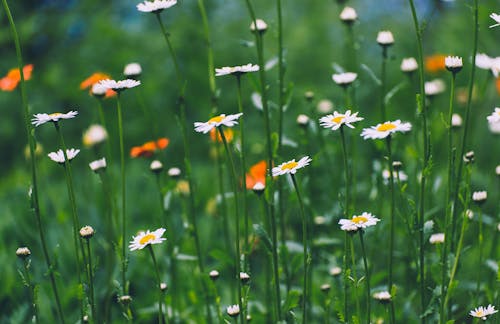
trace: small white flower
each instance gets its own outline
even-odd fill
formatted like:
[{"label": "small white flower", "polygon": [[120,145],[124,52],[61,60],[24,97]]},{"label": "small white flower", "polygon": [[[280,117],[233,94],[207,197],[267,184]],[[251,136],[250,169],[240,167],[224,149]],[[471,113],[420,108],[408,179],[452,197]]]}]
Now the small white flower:
[{"label": "small white flower", "polygon": [[382,291],[373,294],[373,298],[381,302],[388,302],[390,301],[392,297],[390,293],[387,291]]},{"label": "small white flower", "polygon": [[48,122],[57,122],[61,119],[70,119],[75,117],[78,113],[77,111],[70,111],[67,113],[58,113],[58,112],[50,114],[43,113],[37,114],[35,114],[31,121],[33,125],[38,126],[44,124]]},{"label": "small white flower", "polygon": [[250,279],[250,275],[248,273],[244,272],[240,272],[239,275],[240,280],[244,283],[248,282]]},{"label": "small white flower", "polygon": [[472,195],[472,200],[477,203],[480,203],[486,201],[487,197],[487,191],[474,191]]},{"label": "small white flower", "polygon": [[487,116],[487,119],[489,123],[496,123],[500,122],[500,108],[496,107],[493,113],[491,115]]},{"label": "small white flower", "polygon": [[125,66],[124,69],[123,74],[127,77],[136,77],[142,74],[142,69],[141,64],[133,62],[135,63],[130,63]]},{"label": "small white flower", "polygon": [[377,36],[377,43],[383,46],[389,46],[393,44],[394,43],[394,39],[393,35],[391,31],[379,31],[378,35]]},{"label": "small white flower", "polygon": [[254,186],[252,188],[253,191],[257,193],[260,193],[264,191],[265,189],[265,184],[264,184],[261,182],[256,182]]},{"label": "small white flower", "polygon": [[106,130],[103,126],[97,124],[93,124],[84,132],[83,137],[83,144],[88,147],[90,147],[98,144],[103,142],[108,138],[108,134]]},{"label": "small white flower", "polygon": [[358,17],[356,12],[354,8],[348,6],[344,8],[340,14],[340,19],[344,22],[349,24],[350,23],[354,22]]},{"label": "small white flower", "polygon": [[490,15],[490,19],[491,18],[497,23],[488,27],[491,28],[495,27],[500,26],[500,15],[495,13],[491,13]]},{"label": "small white flower", "polygon": [[232,317],[236,317],[238,316],[240,312],[240,308],[238,304],[234,304],[236,305],[232,305],[228,306],[226,310],[228,315]]},{"label": "small white flower", "polygon": [[306,166],[309,165],[312,160],[309,156],[305,156],[300,159],[300,160],[296,162],[295,159],[291,160],[292,161],[285,162],[276,167],[272,168],[272,173],[273,177],[283,175],[288,173],[293,174],[295,174],[297,170]]},{"label": "small white flower", "polygon": [[497,77],[498,79],[500,72],[500,57],[496,57],[491,59],[491,68],[490,66],[491,71],[496,79]]},{"label": "small white flower", "polygon": [[89,163],[89,166],[92,171],[96,172],[107,167],[106,159],[103,156],[103,158],[93,161]]},{"label": "small white flower", "polygon": [[211,270],[209,273],[209,277],[213,280],[218,279],[220,275],[218,271],[216,270]]},{"label": "small white flower", "polygon": [[133,88],[140,85],[141,83],[142,82],[136,80],[130,79],[121,80],[117,81],[108,79],[99,81],[100,85],[107,89],[111,89],[117,92],[127,89]]},{"label": "small white flower", "polygon": [[323,114],[327,114],[331,112],[333,110],[334,106],[332,102],[330,100],[326,99],[323,99],[318,102],[316,109],[319,113]]},{"label": "small white flower", "polygon": [[425,95],[429,96],[433,96],[441,93],[445,91],[446,87],[446,86],[443,80],[439,79],[434,79],[434,80],[426,82],[425,83]]},{"label": "small white flower", "polygon": [[390,121],[367,128],[363,129],[361,136],[365,139],[382,139],[396,132],[407,132],[411,130],[411,124],[408,122],[403,123],[399,120],[397,120],[392,122]]},{"label": "small white flower", "polygon": [[260,66],[249,63],[249,64],[239,66],[229,67],[216,68],[215,71],[215,76],[220,76],[232,74],[238,76],[245,73],[259,71],[259,67]]},{"label": "small white flower", "polygon": [[27,247],[19,247],[16,251],[16,255],[20,257],[25,258],[32,254],[31,253],[30,249]]},{"label": "small white flower", "polygon": [[341,86],[345,86],[349,85],[356,80],[357,76],[357,74],[352,72],[344,72],[346,73],[334,74],[333,73],[332,78],[335,83]]},{"label": "small white flower", "polygon": [[495,172],[497,176],[500,176],[500,165],[497,165],[495,169]]},{"label": "small white flower", "polygon": [[162,238],[163,234],[165,233],[166,229],[160,228],[152,232],[148,230],[145,232],[141,232],[136,236],[133,237],[132,241],[130,241],[129,248],[131,251],[143,249],[145,247],[150,244],[159,244],[166,240],[166,238]]},{"label": "small white flower", "polygon": [[418,68],[418,64],[415,58],[414,57],[410,57],[408,58],[403,58],[400,68],[401,70],[402,71],[407,73],[416,71]]},{"label": "small white flower", "polygon": [[253,20],[250,26],[250,30],[253,32],[256,30],[262,33],[266,31],[268,27],[268,25],[261,19],[256,19],[254,22]]},{"label": "small white flower", "polygon": [[263,110],[262,98],[260,94],[261,93],[255,92],[254,91],[251,95],[251,100],[254,106],[259,110]]},{"label": "small white flower", "polygon": [[101,97],[105,95],[108,89],[102,85],[98,83],[96,83],[92,86],[91,90],[92,94],[93,95],[97,97]]},{"label": "small white flower", "polygon": [[150,170],[154,172],[161,172],[163,169],[163,164],[158,160],[153,160],[150,165]]},{"label": "small white flower", "polygon": [[222,114],[218,116],[213,117],[206,122],[195,122],[194,124],[196,132],[208,133],[212,129],[221,125],[228,126],[226,127],[231,127],[239,123],[236,121],[241,117],[242,113],[237,114],[229,115]]},{"label": "small white flower", "polygon": [[329,269],[329,274],[332,276],[336,276],[342,273],[342,269],[340,267],[336,266]]},{"label": "small white flower", "polygon": [[167,9],[173,6],[177,3],[177,0],[156,0],[152,1],[145,1],[141,3],[136,6],[138,11],[145,12],[151,12],[155,13],[160,12],[165,9]]},{"label": "small white flower", "polygon": [[454,127],[461,127],[463,122],[462,117],[458,114],[454,114],[452,115],[451,126]]},{"label": "small white flower", "polygon": [[307,115],[303,114],[299,114],[297,117],[296,121],[298,125],[303,126],[307,126],[309,122],[310,118]]},{"label": "small white flower", "polygon": [[[408,180],[408,176],[404,171],[400,170],[398,171],[393,171],[393,177],[395,180],[398,179],[398,175],[400,181],[406,181]],[[390,171],[386,169],[385,168],[382,172],[382,178],[384,179],[384,183],[387,184],[389,179],[390,179]]]},{"label": "small white flower", "polygon": [[445,238],[445,234],[443,233],[435,233],[430,236],[429,241],[432,244],[437,244],[444,243]]},{"label": "small white flower", "polygon": [[487,55],[483,53],[478,53],[476,56],[476,58],[475,63],[478,68],[487,70],[491,69],[493,61],[493,59]]},{"label": "small white flower", "polygon": [[489,122],[488,125],[490,132],[494,134],[500,134],[500,122],[495,122],[493,123]]},{"label": "small white flower", "polygon": [[[64,164],[65,160],[64,154],[62,150],[58,150],[57,152],[52,152],[48,154],[49,158],[53,161],[62,164]],[[66,154],[69,160],[72,160],[80,151],[79,149],[75,149],[71,148],[66,150]]]},{"label": "small white flower", "polygon": [[488,316],[498,312],[493,305],[489,304],[486,308],[482,306],[479,307],[474,309],[475,310],[471,310],[469,314],[474,317],[481,318],[482,320],[486,320]]},{"label": "small white flower", "polygon": [[445,57],[445,68],[451,72],[455,73],[459,72],[462,68],[463,66],[463,62],[461,57],[455,56],[449,56]]},{"label": "small white flower", "polygon": [[179,168],[175,167],[171,168],[167,172],[170,177],[175,178],[179,177],[181,174],[181,170]]},{"label": "small white flower", "polygon": [[326,128],[330,128],[333,130],[338,130],[343,124],[350,128],[354,128],[353,123],[363,120],[364,118],[357,116],[358,112],[351,114],[351,110],[347,110],[344,114],[334,111],[334,113],[320,118],[320,125]]},{"label": "small white flower", "polygon": [[363,211],[362,215],[357,216],[353,216],[352,219],[340,219],[338,223],[340,226],[341,224],[341,230],[348,231],[356,231],[360,229],[364,229],[368,227],[376,225],[378,221],[380,221],[381,220],[375,217],[370,213],[364,212]]},{"label": "small white flower", "polygon": [[465,212],[465,216],[471,220],[474,218],[474,213],[471,209],[467,209]]}]

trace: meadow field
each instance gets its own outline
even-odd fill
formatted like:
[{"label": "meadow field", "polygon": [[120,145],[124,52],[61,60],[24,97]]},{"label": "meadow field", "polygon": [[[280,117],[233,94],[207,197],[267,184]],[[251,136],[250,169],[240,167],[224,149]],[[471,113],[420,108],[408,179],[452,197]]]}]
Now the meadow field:
[{"label": "meadow field", "polygon": [[314,1],[248,0],[156,0],[146,1],[2,0],[0,15],[0,152],[0,261],[1,265],[0,323],[264,323],[500,323],[500,107],[500,3],[496,0],[342,0]]}]

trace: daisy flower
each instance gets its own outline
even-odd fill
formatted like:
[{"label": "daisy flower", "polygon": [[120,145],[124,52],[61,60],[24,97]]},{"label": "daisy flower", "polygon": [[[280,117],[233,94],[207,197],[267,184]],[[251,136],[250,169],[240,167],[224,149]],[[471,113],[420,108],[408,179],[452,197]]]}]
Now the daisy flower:
[{"label": "daisy flower", "polygon": [[[62,150],[58,150],[57,152],[52,152],[48,154],[48,155],[51,160],[60,164],[64,164],[65,160],[64,154]],[[72,160],[80,151],[79,149],[75,149],[71,148],[66,150],[66,154],[69,160]]]},{"label": "daisy flower", "polygon": [[386,303],[390,302],[392,297],[390,293],[387,291],[382,291],[373,294],[373,298],[377,300],[382,303]]},{"label": "daisy flower", "polygon": [[489,123],[496,123],[500,122],[500,108],[496,107],[493,113],[487,117],[487,119]]},{"label": "daisy flower", "polygon": [[141,232],[136,236],[133,237],[132,241],[130,241],[129,248],[131,251],[140,250],[151,244],[159,244],[166,240],[166,238],[162,238],[163,234],[165,233],[166,229],[160,228],[152,232],[148,230],[145,232]]},{"label": "daisy flower", "polygon": [[377,36],[377,43],[382,46],[389,46],[393,44],[394,42],[394,37],[391,31],[380,31]]},{"label": "daisy flower", "polygon": [[240,308],[238,304],[234,304],[236,305],[231,305],[227,307],[226,311],[228,315],[232,317],[236,317],[238,316],[240,312]]},{"label": "daisy flower", "polygon": [[490,26],[489,28],[491,28],[495,27],[500,26],[500,14],[492,13],[490,14],[490,18],[491,18],[497,23],[495,24]]},{"label": "daisy flower", "polygon": [[473,311],[472,309],[469,314],[474,317],[481,318],[482,320],[486,320],[488,316],[498,312],[498,310],[495,310],[495,306],[494,306],[490,304],[486,307],[481,306],[477,308],[476,307]]},{"label": "daisy flower", "polygon": [[222,114],[218,116],[213,117],[206,122],[195,122],[194,124],[196,132],[201,132],[205,134],[209,132],[212,129],[221,125],[228,126],[226,127],[231,127],[238,124],[237,119],[239,119],[243,113],[237,113],[239,114],[228,115]]},{"label": "daisy flower", "polygon": [[338,224],[341,225],[341,230],[348,231],[356,231],[359,229],[363,229],[367,227],[374,226],[380,219],[374,217],[371,213],[363,212],[362,215],[357,216],[353,216],[352,219],[341,219]]},{"label": "daisy flower", "polygon": [[264,20],[260,19],[256,19],[256,20],[251,22],[250,29],[253,32],[257,31],[256,30],[261,33],[263,33],[267,30],[268,26],[266,22]]},{"label": "daisy flower", "polygon": [[491,69],[493,58],[490,57],[486,54],[482,53],[478,53],[476,56],[475,63],[478,68],[482,69],[487,70]]},{"label": "daisy flower", "polygon": [[403,59],[400,66],[401,71],[407,73],[413,72],[417,70],[418,68],[418,64],[415,58],[414,57],[411,57],[407,58],[403,58]]},{"label": "daisy flower", "polygon": [[392,122],[390,121],[367,128],[363,129],[361,136],[365,139],[382,139],[387,137],[396,132],[406,132],[411,130],[411,124],[408,122],[403,123],[399,120],[397,120]]},{"label": "daisy flower", "polygon": [[103,156],[103,158],[93,161],[89,163],[89,166],[92,171],[97,172],[102,169],[105,169],[107,166],[106,160]]},{"label": "daisy flower", "polygon": [[123,74],[125,77],[134,79],[140,76],[142,72],[142,68],[140,64],[135,62],[134,62],[126,65],[124,68]]},{"label": "daisy flower", "polygon": [[352,72],[344,72],[346,73],[334,74],[333,73],[332,78],[334,82],[338,85],[343,86],[347,86],[349,85],[356,80],[357,76],[357,74]]},{"label": "daisy flower", "polygon": [[445,239],[445,234],[443,233],[435,233],[430,236],[429,241],[432,244],[437,244],[444,243]]},{"label": "daisy flower", "polygon": [[351,110],[347,110],[344,114],[339,113],[336,111],[332,114],[320,118],[320,125],[326,128],[330,128],[333,130],[338,130],[343,124],[350,128],[354,128],[353,123],[363,120],[365,118],[357,117],[358,112],[351,114]]},{"label": "daisy flower", "polygon": [[445,83],[440,79],[434,79],[434,80],[426,82],[425,83],[424,87],[425,87],[424,91],[426,96],[432,96],[437,95],[445,91],[446,87]]},{"label": "daisy flower", "polygon": [[300,159],[300,160],[296,162],[294,158],[293,160],[280,164],[279,166],[273,168],[272,171],[272,175],[273,177],[283,175],[288,173],[293,174],[295,174],[297,170],[306,166],[309,165],[312,160],[309,156],[305,156]]},{"label": "daisy flower", "polygon": [[220,76],[232,74],[238,76],[245,73],[259,71],[259,67],[260,66],[249,63],[249,64],[239,66],[229,67],[216,68],[215,71],[215,76]]},{"label": "daisy flower", "polygon": [[356,12],[354,8],[350,7],[345,7],[340,14],[339,18],[340,16],[341,21],[347,24],[352,24],[358,17]]},{"label": "daisy flower", "polygon": [[445,66],[447,70],[453,73],[457,73],[458,72],[462,69],[463,65],[463,62],[462,57],[454,56],[449,56],[445,57]]},{"label": "daisy flower", "polygon": [[33,125],[38,126],[39,126],[48,122],[52,122],[56,123],[57,122],[61,119],[70,119],[75,117],[78,113],[77,111],[71,111],[69,112],[64,114],[58,112],[50,114],[43,113],[37,114],[35,114],[31,121]]},{"label": "daisy flower", "polygon": [[84,132],[83,137],[83,144],[87,147],[91,147],[103,142],[108,138],[108,134],[106,130],[103,126],[97,124],[93,124]]},{"label": "daisy flower", "polygon": [[126,89],[133,88],[140,85],[141,83],[142,82],[136,80],[130,79],[121,80],[117,81],[108,79],[104,80],[99,81],[99,84],[104,87],[104,88],[113,90],[117,92],[118,92],[122,91]]},{"label": "daisy flower", "polygon": [[136,6],[137,10],[143,12],[147,12],[158,13],[165,9],[167,9],[177,4],[177,0],[156,0],[152,1],[145,1],[141,3]]}]

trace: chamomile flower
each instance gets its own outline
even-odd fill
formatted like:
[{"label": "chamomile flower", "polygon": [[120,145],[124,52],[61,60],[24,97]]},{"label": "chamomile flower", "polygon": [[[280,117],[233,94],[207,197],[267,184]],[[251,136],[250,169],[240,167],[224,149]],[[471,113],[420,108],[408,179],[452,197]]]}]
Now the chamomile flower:
[{"label": "chamomile flower", "polygon": [[145,1],[141,3],[136,6],[137,10],[143,12],[149,12],[156,13],[160,12],[165,9],[167,9],[173,6],[177,3],[177,0],[156,0],[152,1]]},{"label": "chamomile flower", "polygon": [[370,213],[364,212],[361,215],[353,216],[352,219],[341,219],[338,224],[341,225],[341,230],[348,231],[355,231],[376,225],[376,223],[380,221],[381,220],[375,217]]},{"label": "chamomile flower", "polygon": [[233,317],[237,317],[240,313],[240,308],[238,304],[234,304],[236,305],[231,305],[227,307],[226,311],[229,316]]},{"label": "chamomile flower", "polygon": [[434,96],[439,94],[445,91],[446,87],[445,83],[440,79],[434,79],[434,80],[426,82],[425,83],[424,87],[425,87],[424,91],[426,96]]},{"label": "chamomile flower", "polygon": [[470,311],[470,315],[477,318],[481,318],[482,320],[486,320],[488,316],[498,312],[493,305],[490,304],[486,307],[481,306]]},{"label": "chamomile flower", "polygon": [[354,8],[350,7],[345,7],[340,14],[340,17],[341,21],[349,25],[353,23],[358,17],[356,12]]},{"label": "chamomile flower", "polygon": [[386,303],[390,302],[392,297],[390,293],[387,291],[381,291],[373,294],[373,298],[377,300],[382,303]]},{"label": "chamomile flower", "polygon": [[411,130],[411,125],[408,121],[403,123],[399,120],[397,120],[392,122],[390,121],[367,128],[363,129],[361,136],[365,139],[382,139],[387,137],[391,135],[396,132],[407,132]]},{"label": "chamomile flower", "polygon": [[389,46],[393,44],[394,42],[394,37],[391,31],[380,31],[377,36],[377,43],[382,46]]},{"label": "chamomile flower", "polygon": [[410,73],[416,71],[418,68],[418,64],[415,58],[414,57],[411,57],[407,58],[403,58],[403,59],[400,66],[401,71],[406,73]]},{"label": "chamomile flower", "polygon": [[48,122],[53,122],[55,123],[62,119],[70,119],[75,117],[79,113],[76,111],[70,111],[67,113],[60,113],[58,112],[50,114],[43,113],[37,114],[35,114],[31,121],[33,125],[38,126],[39,126]]},{"label": "chamomile flower", "polygon": [[363,120],[364,118],[357,116],[358,112],[351,114],[351,110],[347,110],[344,114],[340,113],[336,111],[332,114],[320,118],[320,125],[326,128],[330,128],[333,130],[338,130],[343,124],[350,128],[354,128],[353,123]]},{"label": "chamomile flower", "polygon": [[432,244],[437,244],[444,243],[445,239],[445,234],[443,233],[435,233],[430,236],[429,241]]},{"label": "chamomile flower", "polygon": [[222,114],[218,116],[213,117],[206,122],[195,122],[194,124],[196,132],[200,132],[205,134],[209,132],[212,128],[218,127],[222,125],[229,127],[231,127],[239,123],[236,121],[241,117],[243,113],[237,113],[239,114],[228,115]]},{"label": "chamomile flower", "polygon": [[343,86],[345,86],[344,87],[349,85],[356,80],[357,76],[357,73],[349,72],[344,72],[346,73],[334,74],[332,76],[333,81],[338,85]]},{"label": "chamomile flower", "polygon": [[99,81],[99,84],[104,87],[104,88],[113,90],[117,92],[121,92],[121,91],[139,86],[142,82],[135,80],[131,79],[119,80],[119,81],[107,79]]},{"label": "chamomile flower", "polygon": [[124,76],[128,78],[136,79],[140,76],[142,72],[142,68],[140,64],[135,62],[134,62],[126,65],[123,72]]},{"label": "chamomile flower", "polygon": [[251,22],[250,28],[251,32],[253,32],[257,31],[262,34],[263,33],[267,30],[268,26],[266,22],[264,20],[260,19],[256,19],[256,20]]},{"label": "chamomile flower", "polygon": [[106,168],[107,166],[106,160],[103,156],[103,158],[96,160],[93,161],[89,163],[89,166],[91,170],[97,173],[98,171]]},{"label": "chamomile flower", "polygon": [[87,147],[91,147],[103,142],[108,138],[108,134],[106,130],[103,126],[97,124],[93,124],[84,132],[83,137],[83,144]]},{"label": "chamomile flower", "polygon": [[488,27],[491,28],[495,27],[500,26],[500,14],[492,13],[490,14],[490,18],[491,18],[497,23]]},{"label": "chamomile flower", "polygon": [[486,54],[482,53],[478,53],[476,56],[475,61],[476,66],[481,69],[487,70],[491,69],[493,61],[493,58],[490,57]]},{"label": "chamomile flower", "polygon": [[295,174],[297,170],[306,166],[309,165],[312,160],[309,156],[303,156],[299,161],[295,161],[295,159],[291,160],[292,161],[285,162],[276,167],[273,167],[272,172],[273,177],[283,175],[288,173],[293,174]]},{"label": "chamomile flower", "polygon": [[220,76],[232,74],[237,76],[250,72],[254,72],[259,71],[259,67],[260,66],[249,63],[249,64],[239,66],[229,67],[216,68],[215,71],[215,76]]},{"label": "chamomile flower", "polygon": [[462,57],[454,56],[447,56],[445,59],[445,66],[447,70],[453,73],[457,73],[462,69],[463,65]]},{"label": "chamomile flower", "polygon": [[496,107],[493,113],[491,115],[487,116],[487,119],[489,123],[496,123],[500,122],[500,108]]},{"label": "chamomile flower", "polygon": [[[62,150],[58,150],[57,152],[52,152],[48,154],[49,158],[53,161],[62,164],[64,164],[65,160],[64,154]],[[75,149],[71,148],[66,150],[66,154],[69,160],[72,160],[80,151],[79,149]]]},{"label": "chamomile flower", "polygon": [[133,237],[132,241],[130,241],[129,248],[132,251],[139,250],[144,248],[148,245],[153,244],[159,244],[166,240],[166,238],[162,238],[163,234],[165,233],[166,229],[160,228],[152,232],[148,230],[145,232],[141,232],[136,236]]}]

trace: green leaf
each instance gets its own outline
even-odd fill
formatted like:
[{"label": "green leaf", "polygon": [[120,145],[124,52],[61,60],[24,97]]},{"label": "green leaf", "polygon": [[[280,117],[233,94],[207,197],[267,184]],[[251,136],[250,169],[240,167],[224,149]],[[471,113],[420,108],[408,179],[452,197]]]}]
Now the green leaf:
[{"label": "green leaf", "polygon": [[361,64],[361,68],[366,71],[371,78],[377,86],[381,86],[381,84],[382,84],[380,80],[371,69],[367,65],[363,64]]},{"label": "green leaf", "polygon": [[286,313],[299,305],[300,297],[301,294],[299,290],[295,290],[294,289],[290,290],[285,300],[285,302],[283,306],[283,309]]},{"label": "green leaf", "polygon": [[219,249],[215,249],[217,250],[213,250],[210,252],[210,256],[222,263],[229,266],[233,265],[233,258],[226,252]]},{"label": "green leaf", "polygon": [[392,88],[389,92],[387,92],[384,98],[384,101],[385,105],[388,105],[391,100],[394,96],[396,94],[402,89],[403,89],[406,83],[404,82],[402,82]]},{"label": "green leaf", "polygon": [[264,244],[264,248],[265,247],[267,252],[271,254],[273,250],[273,246],[272,241],[267,232],[265,231],[264,227],[260,224],[253,224],[253,228],[255,233]]}]

